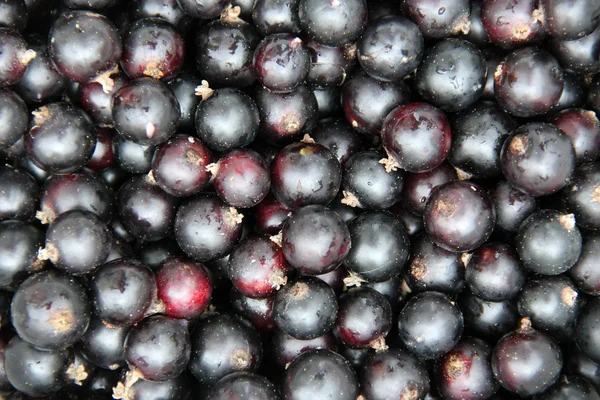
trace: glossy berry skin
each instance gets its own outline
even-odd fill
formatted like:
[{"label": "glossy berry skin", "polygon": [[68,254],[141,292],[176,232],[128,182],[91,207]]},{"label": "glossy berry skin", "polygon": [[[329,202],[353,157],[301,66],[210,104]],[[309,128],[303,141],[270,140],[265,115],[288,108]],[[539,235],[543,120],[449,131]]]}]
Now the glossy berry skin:
[{"label": "glossy berry skin", "polygon": [[262,348],[260,338],[254,329],[242,318],[226,314],[215,314],[203,320],[192,334],[192,353],[189,364],[190,371],[200,384],[209,386],[213,385],[220,379],[233,372],[255,372],[262,361]]},{"label": "glossy berry skin", "polygon": [[63,213],[51,223],[46,233],[45,249],[39,251],[38,258],[50,260],[56,268],[75,275],[86,274],[91,272],[100,265],[104,263],[110,252],[110,235],[106,224],[93,213],[86,211],[73,210]]},{"label": "glossy berry skin", "polygon": [[369,347],[382,350],[386,348],[385,339],[392,326],[392,310],[389,302],[387,298],[373,289],[367,288],[352,288],[341,295],[339,299],[339,307],[336,321],[333,331],[340,342],[345,346],[351,348],[364,348]]},{"label": "glossy berry skin", "polygon": [[139,175],[132,178],[123,185],[120,189],[118,195],[117,209],[122,223],[127,231],[137,239],[147,241],[154,241],[162,239],[171,233],[176,214],[178,202],[175,198],[162,190],[159,186],[155,184],[145,175]]},{"label": "glossy berry skin", "polygon": [[115,157],[113,147],[113,140],[116,134],[116,133],[113,129],[107,128],[97,127],[96,131],[97,135],[97,139],[95,148],[91,158],[86,165],[86,167],[94,171],[100,172],[104,169],[115,165]]},{"label": "glossy berry skin", "polygon": [[75,171],[81,168],[91,159],[96,142],[95,130],[91,120],[83,111],[66,102],[50,103],[31,112],[33,116],[28,133],[24,137],[25,148],[28,155],[37,166],[49,172],[62,174]]},{"label": "glossy berry skin", "polygon": [[363,149],[365,143],[364,136],[358,132],[346,121],[342,118],[329,120],[320,122],[310,134],[310,135],[315,142],[328,148],[337,158],[342,168],[346,165],[347,161],[354,155]]},{"label": "glossy berry skin", "polygon": [[139,144],[124,138],[118,134],[114,137],[113,143],[113,147],[115,159],[115,163],[118,168],[130,174],[146,174],[152,169],[152,160],[157,146]]},{"label": "glossy berry skin", "polygon": [[193,0],[177,0],[177,2],[182,9],[188,14],[194,18],[205,19],[212,19],[219,16],[223,10],[227,7],[228,2],[224,0],[203,0],[199,1]]},{"label": "glossy berry skin", "polygon": [[51,58],[58,71],[66,77],[77,82],[86,82],[102,73],[112,70],[118,63],[122,52],[121,40],[114,25],[103,15],[91,12],[74,10],[64,13],[53,23],[50,33],[48,51]]},{"label": "glossy berry skin", "polygon": [[229,300],[233,311],[245,318],[253,325],[255,329],[261,333],[270,333],[275,331],[276,327],[273,315],[273,304],[274,296],[261,299],[257,299],[245,296],[233,287],[230,292]]},{"label": "glossy berry skin", "polygon": [[77,92],[77,96],[81,107],[92,119],[95,123],[103,127],[113,127],[114,125],[112,114],[112,104],[115,93],[124,85],[128,82],[128,78],[124,73],[120,72],[116,69],[103,75],[103,79],[93,80],[89,82],[80,84]]},{"label": "glossy berry skin", "polygon": [[254,208],[254,218],[255,216],[254,227],[255,231],[262,234],[275,235],[279,233],[283,227],[286,220],[291,213],[290,209],[284,206],[270,194]]},{"label": "glossy berry skin", "polygon": [[342,356],[330,350],[322,349],[309,351],[297,357],[286,370],[282,382],[282,398],[286,400],[306,400],[318,398],[328,398],[342,400],[355,400],[359,390],[359,384],[355,374],[349,362]]},{"label": "glossy berry skin", "polygon": [[301,32],[297,11],[298,0],[258,0],[253,2],[252,11],[252,21],[256,29],[261,36],[265,36],[278,33],[292,33],[297,34]]},{"label": "glossy berry skin", "polygon": [[266,197],[269,192],[271,180],[270,176],[270,172],[266,162],[259,154],[252,150],[248,149],[238,149],[230,152],[221,157],[218,162],[208,167],[213,176],[213,186],[217,194],[223,201],[232,206],[243,208],[249,208],[255,206]]},{"label": "glossy berry skin", "polygon": [[50,350],[59,350],[73,344],[81,338],[89,325],[90,317],[90,309],[88,297],[84,288],[77,280],[52,270],[48,270],[31,276],[21,284],[13,297],[11,305],[11,315],[13,327],[21,338],[39,349]]},{"label": "glossy berry skin", "polygon": [[413,241],[410,261],[403,275],[406,283],[411,290],[417,292],[423,292],[433,290],[453,295],[458,293],[465,287],[465,270],[460,254],[446,250],[436,245],[428,235],[424,234],[416,237]]},{"label": "glossy berry skin", "polygon": [[256,374],[241,372],[236,372],[228,375],[220,380],[210,389],[209,398],[216,400],[233,400],[249,398],[257,400],[279,400],[280,398],[278,390],[274,384],[264,377]]},{"label": "glossy berry skin", "polygon": [[191,319],[200,315],[210,303],[213,286],[207,269],[201,264],[193,261],[184,257],[170,257],[163,261],[155,270],[157,290],[157,298],[164,304],[165,308],[164,314],[170,317]]},{"label": "glossy berry skin", "polygon": [[191,348],[191,343],[188,331],[187,324],[174,318],[159,315],[149,317],[131,329],[125,343],[125,357],[129,365],[140,373],[145,380],[160,381],[173,379],[181,374],[185,369],[190,358]]},{"label": "glossy berry skin", "polygon": [[376,20],[368,26],[358,43],[357,50],[357,57],[363,70],[372,77],[384,81],[398,81],[418,67],[421,62],[424,51],[424,39],[417,25],[408,19],[393,15],[386,15]]},{"label": "glossy berry skin", "polygon": [[289,93],[274,93],[262,87],[257,89],[255,100],[258,107],[260,118],[260,134],[259,138],[270,144],[278,147],[282,147],[302,138],[303,134],[312,130],[318,122],[318,106],[316,97],[310,89],[304,85],[300,85],[296,89]]},{"label": "glossy berry skin", "polygon": [[27,131],[28,123],[28,119],[27,108],[24,101],[14,92],[10,90],[0,90],[0,148],[3,149],[10,147]]},{"label": "glossy berry skin", "polygon": [[200,102],[195,112],[195,126],[198,136],[206,146],[213,150],[220,152],[226,152],[250,144],[256,137],[260,121],[259,112],[255,101],[242,91],[234,88],[224,88],[215,90],[211,97]]},{"label": "glossy berry skin", "polygon": [[485,300],[492,301],[497,301],[508,300],[515,297],[519,292],[525,283],[526,278],[526,274],[524,269],[515,250],[508,245],[499,243],[495,243],[485,245],[476,250],[471,256],[466,266],[465,277],[470,290],[476,295]]},{"label": "glossy berry skin", "polygon": [[329,332],[315,338],[307,340],[299,340],[278,329],[276,329],[273,335],[271,343],[275,360],[282,369],[286,368],[296,357],[308,351],[316,349],[328,349],[333,351],[337,351],[337,341],[334,335]]},{"label": "glossy berry skin", "polygon": [[[125,387],[125,392],[128,399],[135,400],[153,399],[172,400],[190,400],[192,392],[190,381],[187,375],[184,373],[172,379],[161,381],[151,381],[143,379],[139,379],[129,386]],[[116,387],[113,383],[109,394],[115,394],[112,389]],[[125,382],[127,385],[127,374],[125,374]]]},{"label": "glossy berry skin", "polygon": [[210,180],[210,173],[205,169],[212,162],[212,155],[209,149],[200,141],[196,137],[179,134],[176,134],[158,148],[155,153],[152,162],[152,174],[158,186],[170,195],[178,197],[185,197],[190,196],[199,192],[207,186]]},{"label": "glossy berry skin", "polygon": [[598,275],[600,271],[595,267],[596,261],[600,255],[600,238],[596,233],[583,238],[583,245],[581,254],[578,260],[572,268],[568,272],[569,276],[575,284],[578,290],[594,296],[600,295],[600,280]]},{"label": "glossy berry skin", "polygon": [[575,3],[563,0],[541,0],[540,6],[544,16],[543,25],[548,34],[554,37],[569,40],[574,40],[589,35],[598,25],[598,15],[600,12],[600,5],[592,1],[587,0]]},{"label": "glossy berry skin", "polygon": [[281,330],[297,339],[304,340],[312,339],[322,335],[331,329],[335,323],[338,310],[338,305],[335,293],[329,285],[318,278],[305,276],[298,279],[281,288],[275,295],[273,309],[275,322]]},{"label": "glossy berry skin", "polygon": [[103,321],[98,318],[92,318],[89,326],[84,335],[79,342],[79,349],[86,359],[95,365],[101,368],[111,370],[115,370],[125,365],[124,346],[126,337],[129,331],[129,327],[108,327]]},{"label": "glossy berry skin", "polygon": [[485,30],[493,44],[506,48],[511,48],[537,42],[543,38],[545,32],[542,24],[541,11],[538,7],[539,2],[532,0],[521,1],[517,2],[512,0],[497,0],[499,1],[484,2],[481,9],[481,20]]},{"label": "glossy berry skin", "polygon": [[497,217],[496,222],[496,226],[507,232],[516,232],[524,220],[537,209],[537,202],[535,198],[516,189],[505,180],[499,182],[494,190],[490,194],[494,203]]},{"label": "glossy berry skin", "polygon": [[243,215],[238,213],[234,207],[229,207],[215,195],[209,194],[201,194],[192,198],[178,209],[174,224],[175,238],[183,251],[190,257],[201,262],[210,261],[228,254],[233,248],[240,237],[242,229],[242,222]]},{"label": "glossy berry skin", "polygon": [[442,163],[437,167],[427,172],[415,173],[408,173],[405,177],[405,181],[404,190],[402,194],[405,205],[410,211],[420,216],[422,215],[428,200],[435,188],[441,185],[458,179],[456,170],[447,163]]},{"label": "glossy berry skin", "polygon": [[478,48],[482,49],[490,45],[491,41],[483,25],[481,17],[481,12],[483,1],[476,0],[471,2],[471,8],[469,22],[469,31],[466,35],[466,39],[475,44]]},{"label": "glossy berry skin", "polygon": [[159,18],[168,22],[183,32],[187,32],[191,25],[193,20],[191,16],[187,14],[180,6],[176,0],[138,0],[130,2],[129,13],[133,21],[144,18],[153,17]]},{"label": "glossy berry skin", "polygon": [[401,343],[412,353],[420,359],[436,359],[451,350],[460,340],[463,330],[463,316],[457,305],[447,296],[439,292],[429,291],[413,296],[406,304],[400,313],[398,319],[398,333]]},{"label": "glossy berry skin", "polygon": [[496,341],[515,328],[518,324],[519,316],[517,308],[516,299],[497,302],[486,301],[472,294],[469,290],[464,290],[459,299],[458,303],[463,314],[465,323],[465,328],[468,333],[476,336],[484,340]]},{"label": "glossy berry skin", "polygon": [[494,93],[497,101],[506,111],[518,117],[531,117],[543,114],[551,110],[554,105],[558,103],[564,86],[564,80],[562,68],[556,59],[547,52],[536,47],[524,47],[509,53],[498,66],[494,73]]},{"label": "glossy berry skin", "polygon": [[574,108],[563,110],[552,118],[551,122],[566,134],[570,139],[575,150],[576,160],[578,164],[596,160],[600,155],[600,121],[594,112],[587,110]]},{"label": "glossy berry skin", "polygon": [[388,114],[383,123],[382,140],[383,145],[392,163],[387,169],[400,168],[410,172],[426,172],[440,165],[448,156],[451,146],[451,130],[449,121],[442,111],[427,103],[412,103],[397,107]]},{"label": "glossy berry skin", "polygon": [[525,397],[531,396],[540,393],[551,386],[558,379],[563,363],[561,351],[557,344],[545,334],[532,329],[529,320],[524,318],[519,329],[506,335],[496,344],[492,356],[492,368],[497,381],[506,389],[512,393]]},{"label": "glossy berry skin", "polygon": [[32,176],[23,170],[6,166],[7,167],[0,167],[0,220],[12,220],[31,221],[35,215],[40,195],[40,190],[38,184]]},{"label": "glossy berry skin", "polygon": [[344,261],[344,265],[347,270],[370,282],[380,282],[388,280],[399,275],[404,269],[410,253],[410,242],[407,234],[402,224],[386,211],[370,211],[362,214],[353,219],[348,225],[352,245]]},{"label": "glossy berry skin", "polygon": [[[254,51],[260,39],[257,33],[251,24],[239,18],[231,18],[227,17],[212,21],[206,25],[196,35],[196,68],[202,77],[208,81],[213,87],[247,87],[256,81],[256,74],[253,67],[253,57]],[[227,2],[222,0],[216,0],[226,6]],[[192,2],[192,0],[185,0],[185,2]]]},{"label": "glossy berry skin", "polygon": [[0,289],[13,291],[17,289],[22,282],[32,273],[44,267],[45,262],[37,258],[38,249],[43,246],[44,238],[44,233],[38,228],[32,225],[18,221],[2,221],[0,224]]},{"label": "glossy berry skin", "polygon": [[550,50],[564,68],[575,72],[587,74],[594,74],[600,71],[600,61],[595,54],[595,50],[600,43],[600,29],[596,28],[593,32],[588,35],[578,39],[572,40],[566,40],[554,39],[550,41]]},{"label": "glossy berry skin", "polygon": [[558,211],[546,209],[535,212],[523,222],[516,236],[516,249],[525,267],[533,272],[544,275],[557,275],[563,273],[573,266],[580,256],[582,248],[582,236],[576,225],[573,214],[562,214]]},{"label": "glossy berry skin", "polygon": [[468,33],[468,27],[470,8],[469,2],[465,0],[460,0],[453,2],[447,2],[439,0],[408,0],[402,4],[405,15],[415,23],[417,24],[425,37],[431,39],[438,39],[456,35],[460,33]]},{"label": "glossy berry skin", "polygon": [[407,103],[410,99],[410,92],[408,87],[402,82],[382,82],[364,73],[357,71],[344,85],[342,89],[341,101],[344,113],[346,118],[353,128],[360,132],[375,135],[381,134],[385,117],[394,109],[398,106]]},{"label": "glossy berry skin", "polygon": [[348,76],[353,70],[356,63],[356,49],[351,43],[343,47],[335,47],[324,45],[314,40],[310,40],[305,44],[310,55],[309,73],[305,80],[313,86],[323,88],[333,88],[342,85]]},{"label": "glossy berry skin", "polygon": [[374,400],[384,400],[390,398],[423,398],[430,389],[430,383],[426,368],[419,360],[406,351],[401,349],[388,349],[380,352],[369,354],[364,361],[360,369],[360,382],[363,394],[366,398]]},{"label": "glossy berry skin", "polygon": [[311,204],[318,204],[325,205],[331,202],[339,190],[342,176],[340,164],[332,153],[324,146],[313,143],[294,143],[281,150],[274,159],[271,166],[271,178],[273,195],[284,205],[291,208],[302,207]]},{"label": "glossy berry skin", "polygon": [[600,205],[597,201],[600,183],[600,165],[597,163],[584,164],[577,168],[570,184],[563,189],[562,196],[563,203],[566,209],[574,214],[577,225],[583,228],[594,230],[600,229]]},{"label": "glossy berry skin", "polygon": [[235,248],[230,254],[228,265],[228,276],[234,286],[241,294],[253,298],[264,298],[269,297],[275,293],[279,288],[287,283],[289,267],[281,248],[266,236],[251,236],[239,244]]},{"label": "glossy berry skin", "polygon": [[304,274],[315,275],[323,274],[333,270],[344,260],[351,247],[351,238],[347,226],[335,212],[320,205],[312,205],[300,208],[294,211],[287,220],[282,231],[282,246],[285,257],[292,267]]},{"label": "glossy berry skin", "polygon": [[20,78],[24,75],[27,66],[36,55],[35,51],[27,49],[27,44],[21,35],[17,32],[13,30],[5,28],[0,28],[0,87],[10,86],[18,82]]},{"label": "glossy berry skin", "polygon": [[344,196],[343,203],[355,207],[370,209],[386,209],[392,206],[400,200],[404,181],[402,171],[394,171],[386,172],[385,167],[379,162],[382,157],[379,152],[373,151],[364,151],[356,154],[350,158],[344,168],[342,183],[342,192]]},{"label": "glossy berry skin", "polygon": [[424,100],[446,111],[457,111],[465,109],[477,101],[483,92],[486,78],[487,64],[482,54],[475,45],[466,40],[458,39],[445,39],[432,46],[417,70],[417,86],[419,93]]},{"label": "glossy berry skin", "polygon": [[300,22],[300,26],[306,33],[310,37],[320,43],[331,46],[341,46],[354,41],[360,36],[367,22],[367,3],[363,0],[352,0],[344,2],[332,2],[328,0],[299,0],[298,5],[298,14]]},{"label": "glossy berry skin", "polygon": [[448,159],[453,166],[478,178],[495,178],[501,175],[500,154],[504,142],[512,130],[517,127],[515,121],[499,107],[492,103],[482,103],[473,107],[456,116],[452,122],[452,145]]},{"label": "glossy berry skin", "polygon": [[586,356],[596,363],[600,363],[600,344],[598,332],[600,332],[600,303],[597,298],[593,298],[582,309],[575,328],[577,346],[584,352]]},{"label": "glossy berry skin", "polygon": [[453,400],[465,400],[486,399],[492,396],[497,390],[499,386],[494,377],[491,366],[491,359],[492,349],[485,341],[475,338],[465,338],[448,353],[441,357],[435,366],[434,374],[438,390],[442,395],[444,399]]},{"label": "glossy berry skin", "polygon": [[440,186],[434,190],[425,207],[424,214],[425,229],[435,242],[440,246],[449,250],[458,252],[474,250],[486,241],[490,236],[494,228],[496,217],[493,203],[487,194],[477,185],[464,181],[453,181]]},{"label": "glossy berry skin", "polygon": [[521,316],[530,318],[532,325],[537,329],[556,334],[569,334],[569,330],[575,323],[580,311],[582,299],[580,298],[576,287],[568,277],[562,276],[542,277],[530,278],[519,295],[518,300],[518,309]]},{"label": "glossy berry skin", "polygon": [[78,172],[65,175],[52,175],[46,180],[42,189],[39,210],[35,216],[44,224],[51,223],[60,215],[66,212],[75,210],[86,211],[93,213],[102,220],[107,222],[111,219],[114,200],[114,194],[107,184],[100,178],[94,175],[84,172]]},{"label": "glossy berry skin", "polygon": [[44,396],[56,392],[67,385],[67,371],[72,355],[71,349],[63,349],[48,351],[38,349],[15,335],[4,350],[4,364],[8,380],[12,386],[20,392],[33,397]]},{"label": "glossy berry skin", "polygon": [[301,83],[306,77],[309,71],[310,55],[305,45],[301,39],[285,33],[270,35],[264,38],[257,46],[254,53],[253,64],[256,71],[258,82],[271,91],[280,92],[289,92]]},{"label": "glossy berry skin", "polygon": [[180,108],[176,97],[166,84],[153,78],[146,77],[133,80],[124,85],[114,96],[112,114],[116,130],[126,139],[130,140],[143,145],[156,145],[164,142],[176,132],[180,115]]},{"label": "glossy berry skin", "polygon": [[105,323],[115,327],[130,326],[142,320],[155,297],[156,291],[156,281],[154,275],[150,269],[135,259],[124,258],[112,261],[101,266],[91,279],[90,286],[90,295],[93,300],[94,313]]},{"label": "glossy berry skin", "polygon": [[575,153],[570,139],[561,131],[553,125],[545,123],[538,123],[534,122],[520,126],[506,140],[501,151],[501,164],[504,175],[511,185],[531,196],[542,196],[554,193],[561,189],[570,182],[575,166]]},{"label": "glossy berry skin", "polygon": [[28,12],[24,0],[10,0],[4,2],[0,7],[0,26],[22,32],[26,27],[28,20]]},{"label": "glossy berry skin", "polygon": [[123,41],[123,52],[120,64],[126,74],[132,79],[148,76],[158,79],[170,80],[179,74],[183,66],[185,53],[184,40],[180,33],[169,23],[158,18],[143,18],[135,22],[129,29]]},{"label": "glossy berry skin", "polygon": [[[202,99],[201,96],[196,96],[195,89],[202,83],[202,79],[194,73],[188,71],[184,71],[175,78],[168,82],[169,87],[177,99],[180,106],[179,130],[183,132],[194,132],[194,121],[196,109]],[[175,3],[175,0],[167,0]]]},{"label": "glossy berry skin", "polygon": [[558,382],[545,392],[533,398],[536,400],[559,400],[563,399],[586,400],[596,400],[600,399],[597,389],[587,380],[577,375],[562,375]]}]

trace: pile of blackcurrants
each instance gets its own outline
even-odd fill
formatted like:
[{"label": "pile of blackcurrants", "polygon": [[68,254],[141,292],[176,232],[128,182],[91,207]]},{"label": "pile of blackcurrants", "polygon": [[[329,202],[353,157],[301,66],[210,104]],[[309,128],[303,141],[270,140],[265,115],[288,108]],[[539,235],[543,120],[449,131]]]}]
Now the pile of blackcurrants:
[{"label": "pile of blackcurrants", "polygon": [[0,389],[0,400],[114,400],[503,400],[525,398],[540,400],[600,400],[600,119],[600,0],[0,0]]}]

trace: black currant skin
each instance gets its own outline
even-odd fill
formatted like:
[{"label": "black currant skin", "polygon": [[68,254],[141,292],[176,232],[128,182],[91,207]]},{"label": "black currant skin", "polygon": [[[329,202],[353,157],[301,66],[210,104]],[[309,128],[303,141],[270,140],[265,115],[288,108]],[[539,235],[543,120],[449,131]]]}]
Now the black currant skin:
[{"label": "black currant skin", "polygon": [[74,10],[66,12],[60,16],[53,24],[50,33],[48,48],[49,54],[58,71],[63,75],[77,82],[87,82],[102,73],[111,70],[116,67],[121,56],[121,40],[114,25],[103,15],[87,11]]},{"label": "black currant skin", "polygon": [[192,390],[190,380],[187,375],[183,373],[172,379],[161,381],[151,381],[143,379],[135,380],[132,384],[128,385],[127,372],[122,381],[111,387],[112,399],[135,400],[189,400],[192,394]]},{"label": "black currant skin", "polygon": [[0,289],[13,291],[17,289],[22,282],[32,273],[37,272],[45,266],[45,262],[38,259],[37,254],[39,248],[43,245],[44,237],[44,233],[38,228],[33,225],[18,221],[4,221],[0,223]]},{"label": "black currant skin", "polygon": [[494,228],[496,219],[494,205],[487,193],[479,186],[467,181],[452,181],[437,187],[432,193],[425,207],[424,216],[425,230],[439,246],[451,251],[461,252],[474,250],[485,242],[490,236]]},{"label": "black currant skin", "polygon": [[595,162],[581,165],[576,169],[571,183],[564,188],[562,194],[562,199],[566,209],[574,214],[577,225],[583,228],[594,230],[600,229],[600,163]]},{"label": "black currant skin", "polygon": [[359,389],[359,384],[356,376],[349,362],[342,356],[330,350],[322,349],[315,349],[302,354],[295,359],[286,369],[281,390],[283,399],[288,400],[334,399],[341,400],[356,400]]},{"label": "black currant skin", "polygon": [[452,349],[460,340],[463,330],[463,316],[458,306],[446,295],[434,290],[418,294],[410,299],[399,314],[398,321],[398,333],[401,343],[412,353],[421,359],[425,360],[438,358]]},{"label": "black currant skin", "polygon": [[287,334],[280,329],[276,329],[273,334],[272,340],[271,344],[274,358],[278,365],[284,370],[297,356],[313,349],[328,349],[333,351],[337,351],[338,346],[336,337],[330,332],[328,332],[322,335],[312,339],[304,340],[297,339],[292,336]]},{"label": "black currant skin", "polygon": [[526,194],[515,188],[504,179],[497,184],[496,188],[489,192],[494,203],[496,212],[496,226],[505,231],[513,233],[517,232],[522,222],[537,209],[537,202],[534,196]]},{"label": "black currant skin", "polygon": [[562,375],[558,382],[557,382],[545,392],[534,397],[534,400],[600,400],[600,396],[592,384],[582,377],[577,375]]},{"label": "black currant skin", "polygon": [[[202,98],[195,94],[195,89],[202,84],[202,79],[194,73],[185,70],[174,79],[168,82],[169,87],[177,99],[180,106],[180,111],[179,130],[186,133],[194,132],[194,118],[196,109]],[[175,4],[176,4],[176,0],[168,0]]]},{"label": "black currant skin", "polygon": [[576,338],[577,346],[593,361],[600,364],[600,301],[596,298],[594,298],[582,308],[576,327]]},{"label": "black currant skin", "polygon": [[313,86],[321,88],[335,88],[343,84],[346,78],[352,71],[356,63],[356,49],[351,43],[343,47],[333,47],[325,45],[313,40],[309,40],[306,45],[311,56],[312,61],[306,81]]},{"label": "black currant skin", "polygon": [[402,274],[410,253],[410,242],[407,234],[401,222],[385,211],[371,211],[363,213],[351,221],[348,225],[352,245],[344,261],[344,265],[348,271],[356,274],[370,282],[379,282],[388,280]]},{"label": "black currant skin", "polygon": [[576,285],[578,290],[594,296],[600,295],[600,269],[597,268],[597,262],[600,258],[600,236],[597,234],[593,234],[588,236],[584,237],[582,251],[578,260],[572,268],[568,272],[570,277]]},{"label": "black currant skin", "polygon": [[201,321],[192,334],[192,352],[189,364],[189,370],[201,385],[212,386],[220,379],[233,372],[255,372],[262,361],[262,348],[260,338],[257,333],[248,322],[239,317],[226,314],[215,314]]},{"label": "black currant skin", "polygon": [[331,1],[329,0],[299,0],[298,7],[298,14],[301,28],[313,39],[323,44],[338,47],[355,41],[361,34],[367,22],[367,2],[363,0]]},{"label": "black currant skin", "polygon": [[113,148],[116,166],[122,171],[128,173],[127,178],[129,178],[129,174],[143,174],[147,173],[151,170],[153,157],[157,146],[149,145],[142,145],[126,139],[117,134],[114,138],[113,143]]},{"label": "black currant skin", "polygon": [[24,74],[28,64],[38,55],[35,51],[27,48],[27,44],[21,35],[14,30],[0,27],[0,87],[10,86],[16,84]]},{"label": "black currant skin", "polygon": [[251,7],[251,19],[256,29],[261,36],[265,36],[277,33],[292,33],[297,34],[301,32],[296,8],[298,0],[258,0],[249,2],[253,4]]},{"label": "black currant skin", "polygon": [[334,118],[330,120],[320,122],[310,134],[315,142],[324,146],[330,150],[337,158],[342,168],[344,168],[347,162],[354,155],[361,151],[365,143],[364,139],[365,137],[358,132],[343,118]]},{"label": "black currant skin", "polygon": [[373,151],[364,151],[356,154],[349,159],[344,168],[342,182],[342,192],[344,196],[343,203],[355,207],[371,209],[386,209],[392,206],[400,200],[403,184],[403,171],[394,171],[386,172],[385,168],[379,161],[383,158],[379,152]]},{"label": "black currant skin", "polygon": [[539,1],[535,0],[528,0],[516,2],[509,0],[500,0],[491,2],[483,2],[481,10],[481,18],[484,29],[490,38],[492,43],[503,48],[511,48],[529,44],[533,44],[542,40],[546,33],[543,27],[541,15],[541,11],[539,8]]},{"label": "black currant skin", "polygon": [[470,4],[468,0],[459,0],[446,2],[435,0],[408,0],[402,3],[403,11],[407,17],[417,24],[425,37],[431,39],[438,39],[457,35],[461,33],[467,33],[469,29],[469,24]]},{"label": "black currant skin", "polygon": [[72,359],[72,351],[70,348],[47,351],[40,350],[15,335],[4,350],[4,365],[8,380],[12,386],[19,391],[30,396],[35,397],[48,395],[58,391],[68,383],[68,375],[67,371]]},{"label": "black currant skin", "polygon": [[125,357],[129,366],[139,372],[145,380],[160,381],[173,379],[180,375],[186,368],[191,355],[191,343],[186,321],[159,315],[155,315],[145,319],[130,330],[125,341]]},{"label": "black currant skin", "polygon": [[26,132],[28,124],[27,108],[23,99],[14,92],[10,90],[0,90],[0,148],[3,149],[10,147]]},{"label": "black currant skin", "polygon": [[523,125],[513,131],[510,137],[505,140],[501,154],[501,164],[504,175],[508,182],[518,189],[532,196],[542,196],[551,194],[560,190],[570,182],[575,168],[576,158],[572,143],[568,136],[555,126],[551,124],[534,122]]},{"label": "black currant skin", "polygon": [[132,325],[143,319],[148,309],[151,305],[156,295],[156,283],[154,275],[150,269],[136,260],[124,258],[115,260],[105,264],[96,271],[90,283],[90,292],[93,302],[94,313],[106,323],[114,327]]},{"label": "black currant skin", "polygon": [[6,166],[7,167],[0,167],[0,220],[11,220],[32,221],[37,209],[40,195],[40,189],[35,179],[29,174],[23,170]]},{"label": "black currant skin", "polygon": [[112,105],[112,115],[116,129],[124,138],[143,145],[156,145],[164,142],[175,133],[178,127],[180,115],[180,107],[177,99],[166,83],[150,77],[143,77],[131,81],[122,86],[114,95]]},{"label": "black currant skin", "polygon": [[595,112],[578,108],[570,108],[562,111],[555,115],[550,121],[564,132],[570,139],[573,145],[575,151],[577,164],[594,161],[600,156],[600,122]]},{"label": "black currant skin", "polygon": [[402,195],[405,207],[411,212],[416,214],[422,216],[424,209],[431,194],[436,187],[448,182],[458,180],[457,170],[449,164],[444,162],[437,167],[427,172],[413,173],[406,174],[404,188]]},{"label": "black currant skin", "polygon": [[571,214],[563,214],[554,210],[541,210],[534,213],[523,222],[516,236],[516,249],[525,267],[533,272],[544,275],[558,275],[570,269],[578,259],[582,250],[582,236],[575,223],[575,217]]},{"label": "black currant skin", "polygon": [[593,32],[588,35],[578,39],[570,40],[562,40],[554,38],[550,42],[550,50],[564,68],[582,74],[597,74],[600,70],[600,62],[594,54],[595,50],[600,43],[600,29],[596,28]]},{"label": "black currant skin", "polygon": [[384,400],[392,398],[399,399],[422,399],[430,389],[429,377],[425,365],[407,351],[400,349],[388,349],[367,356],[360,369],[361,394],[370,400]]},{"label": "black currant skin", "polygon": [[25,136],[25,148],[28,155],[37,166],[51,173],[63,174],[76,171],[85,165],[92,157],[96,143],[96,136],[95,129],[90,118],[80,109],[68,103],[59,102],[48,104],[37,109],[32,112],[33,117],[31,122],[29,131]]},{"label": "black currant skin", "polygon": [[74,278],[60,273],[54,270],[48,270],[31,276],[20,285],[12,300],[11,307],[12,324],[20,337],[38,348],[48,350],[59,350],[73,344],[81,338],[88,327],[90,320],[90,306],[87,294],[82,284]]},{"label": "black currant skin", "polygon": [[232,310],[249,321],[260,333],[266,333],[275,332],[276,326],[273,315],[273,306],[274,296],[260,299],[251,298],[242,294],[235,288],[231,288],[229,299]]},{"label": "black currant skin", "polygon": [[257,400],[279,400],[280,396],[276,386],[264,377],[256,374],[244,372],[237,372],[228,375],[220,380],[212,387],[208,396],[212,400],[250,399]]},{"label": "black currant skin", "polygon": [[309,275],[320,275],[334,270],[347,255],[351,247],[351,238],[348,228],[341,218],[333,211],[320,205],[310,205],[295,210],[288,218],[282,230],[282,246],[284,254],[288,262],[301,273]]},{"label": "black currant skin", "polygon": [[97,366],[104,369],[115,370],[125,366],[125,359],[124,348],[125,340],[129,331],[129,327],[109,327],[100,318],[92,318],[89,326],[86,332],[79,342],[79,349],[85,358]]},{"label": "black currant skin", "polygon": [[476,336],[482,339],[491,341],[499,339],[517,326],[519,317],[516,299],[496,302],[488,301],[482,299],[472,294],[469,290],[465,290],[458,299],[458,303],[463,314],[465,323],[465,328],[468,333]]},{"label": "black currant skin", "polygon": [[321,336],[332,328],[335,322],[338,311],[338,303],[333,289],[326,283],[318,278],[304,276],[290,283],[280,289],[274,297],[273,312],[275,322],[282,331],[298,339],[307,340]]},{"label": "black currant skin", "polygon": [[528,318],[522,318],[520,326],[517,330],[506,335],[496,344],[492,356],[492,369],[497,380],[506,390],[523,397],[528,397],[542,392],[551,386],[559,377],[563,363],[561,350],[557,344],[548,336],[531,328],[531,323]]},{"label": "black currant skin", "polygon": [[74,210],[63,213],[51,223],[46,233],[45,247],[39,251],[39,258],[49,260],[59,269],[71,274],[86,274],[91,272],[106,261],[110,251],[110,234],[106,224],[92,212]]},{"label": "black currant skin", "polygon": [[487,64],[482,54],[475,45],[464,39],[444,39],[431,47],[417,70],[417,87],[420,94],[425,100],[446,111],[457,111],[465,109],[476,102],[483,93],[487,70]]},{"label": "black currant skin", "polygon": [[230,252],[242,234],[242,216],[234,207],[230,207],[213,194],[199,194],[178,208],[174,224],[175,238],[183,251],[190,257],[201,262],[213,260],[224,256]]},{"label": "black currant skin", "polygon": [[202,19],[212,19],[219,16],[223,10],[227,7],[228,3],[226,0],[176,0],[179,5],[186,13],[195,18]]}]

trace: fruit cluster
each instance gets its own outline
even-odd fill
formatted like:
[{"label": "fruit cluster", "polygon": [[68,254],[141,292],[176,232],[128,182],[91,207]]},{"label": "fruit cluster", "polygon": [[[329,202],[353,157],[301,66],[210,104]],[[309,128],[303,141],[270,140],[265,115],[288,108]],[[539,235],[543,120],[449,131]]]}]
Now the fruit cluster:
[{"label": "fruit cluster", "polygon": [[10,400],[385,400],[502,400],[525,398],[540,400],[600,400],[600,119],[600,0],[0,0],[0,253],[0,398]]}]

